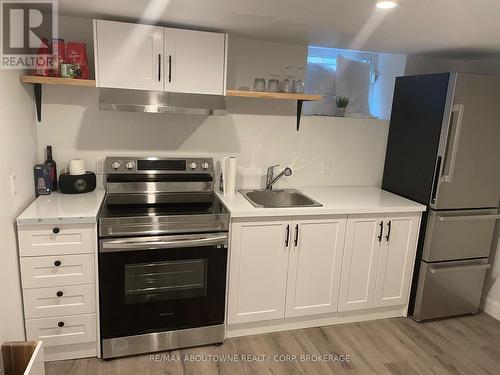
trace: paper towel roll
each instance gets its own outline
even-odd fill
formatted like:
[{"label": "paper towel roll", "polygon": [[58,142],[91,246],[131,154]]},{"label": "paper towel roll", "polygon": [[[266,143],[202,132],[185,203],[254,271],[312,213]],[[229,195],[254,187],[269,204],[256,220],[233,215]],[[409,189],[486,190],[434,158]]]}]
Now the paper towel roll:
[{"label": "paper towel roll", "polygon": [[224,195],[228,196],[236,194],[236,170],[237,172],[236,163],[236,157],[228,157],[223,160],[223,171],[224,191]]},{"label": "paper towel roll", "polygon": [[80,159],[74,159],[70,161],[69,167],[69,171],[70,175],[82,175],[86,173],[85,164],[84,160]]}]

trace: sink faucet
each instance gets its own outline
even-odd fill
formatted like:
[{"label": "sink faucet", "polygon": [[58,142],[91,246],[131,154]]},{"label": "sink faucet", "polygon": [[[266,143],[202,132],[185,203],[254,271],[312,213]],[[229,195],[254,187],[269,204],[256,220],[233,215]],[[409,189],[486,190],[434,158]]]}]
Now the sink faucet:
[{"label": "sink faucet", "polygon": [[280,165],[272,165],[274,166],[270,166],[267,170],[266,179],[266,184],[265,189],[268,190],[272,190],[273,186],[281,177],[286,176],[291,176],[292,172],[291,168],[287,167],[282,170],[275,178],[274,175],[274,168]]}]

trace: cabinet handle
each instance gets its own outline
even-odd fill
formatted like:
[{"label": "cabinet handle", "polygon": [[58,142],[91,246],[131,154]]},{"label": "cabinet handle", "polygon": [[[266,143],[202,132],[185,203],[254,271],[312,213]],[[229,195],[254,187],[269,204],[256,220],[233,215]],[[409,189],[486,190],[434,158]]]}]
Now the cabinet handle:
[{"label": "cabinet handle", "polygon": [[54,262],[54,266],[59,267],[61,265],[61,261],[59,260],[57,260]]},{"label": "cabinet handle", "polygon": [[59,321],[57,325],[59,325],[57,326],[61,328],[64,327],[65,323],[63,321],[60,321],[60,323]]},{"label": "cabinet handle", "polygon": [[388,231],[386,236],[386,240],[389,241],[391,232],[391,221],[388,221],[387,225],[388,227]]},{"label": "cabinet handle", "polygon": [[54,227],[52,231],[54,234],[58,234],[60,231],[60,229],[56,227],[55,228]]},{"label": "cabinet handle", "polygon": [[379,242],[383,241],[382,240],[383,232],[383,221],[380,221],[379,225],[380,227],[380,231],[378,237]]},{"label": "cabinet handle", "polygon": [[57,297],[62,297],[63,296],[63,292],[62,291],[58,291],[56,294]]},{"label": "cabinet handle", "polygon": [[168,82],[170,83],[172,79],[172,68],[171,70],[172,62],[172,57],[170,54],[168,57],[168,63],[169,67],[168,74]]},{"label": "cabinet handle", "polygon": [[158,81],[161,81],[161,54],[158,54]]},{"label": "cabinet handle", "polygon": [[295,233],[294,246],[297,246],[298,242],[299,234],[299,227],[298,223],[295,227]]},{"label": "cabinet handle", "polygon": [[287,248],[289,245],[290,228],[290,225],[287,225],[286,229],[286,233],[285,244]]}]

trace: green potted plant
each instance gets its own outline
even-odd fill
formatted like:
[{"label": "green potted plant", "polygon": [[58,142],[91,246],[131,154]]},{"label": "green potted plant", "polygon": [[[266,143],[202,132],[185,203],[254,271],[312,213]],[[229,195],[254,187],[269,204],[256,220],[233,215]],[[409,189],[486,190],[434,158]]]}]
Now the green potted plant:
[{"label": "green potted plant", "polygon": [[345,115],[346,109],[349,104],[349,99],[348,97],[336,96],[335,97],[336,108],[335,115],[339,117],[344,117]]}]

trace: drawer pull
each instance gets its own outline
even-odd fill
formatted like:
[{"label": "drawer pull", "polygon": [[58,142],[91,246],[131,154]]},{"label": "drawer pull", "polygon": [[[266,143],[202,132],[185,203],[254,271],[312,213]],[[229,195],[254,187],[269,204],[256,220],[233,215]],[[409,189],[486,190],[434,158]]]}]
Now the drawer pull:
[{"label": "drawer pull", "polygon": [[60,231],[60,229],[56,227],[54,228],[52,229],[54,230],[52,230],[54,234],[58,234]]},{"label": "drawer pull", "polygon": [[57,297],[62,297],[63,296],[63,292],[62,291],[58,291],[56,294]]},{"label": "drawer pull", "polygon": [[59,323],[58,321],[58,327],[62,328],[62,326],[63,328],[65,324],[63,323],[65,322],[60,321]]},{"label": "drawer pull", "polygon": [[60,264],[62,264],[60,260],[56,260],[54,263],[54,266],[58,267],[62,265]]}]

